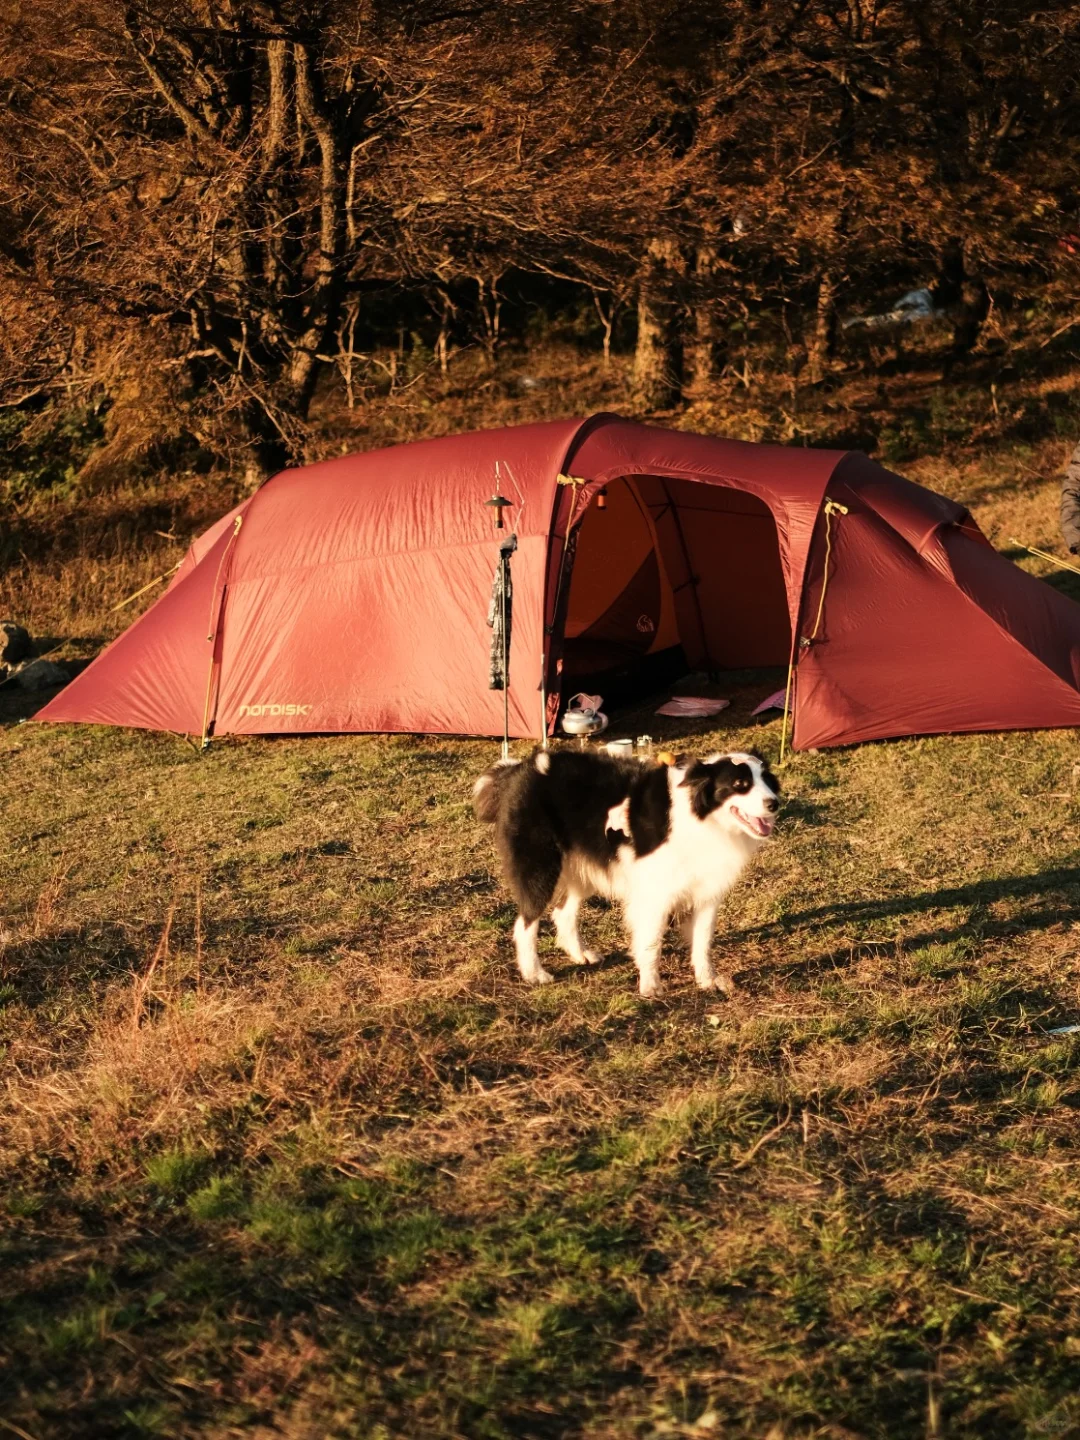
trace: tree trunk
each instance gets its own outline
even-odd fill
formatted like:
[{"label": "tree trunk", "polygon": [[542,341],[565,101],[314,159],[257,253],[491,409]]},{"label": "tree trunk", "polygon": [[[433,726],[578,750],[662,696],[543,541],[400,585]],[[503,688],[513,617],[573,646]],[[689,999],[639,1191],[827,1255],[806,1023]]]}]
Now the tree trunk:
[{"label": "tree trunk", "polygon": [[293,54],[298,114],[315,135],[320,155],[319,214],[319,247],[306,312],[304,329],[295,341],[288,369],[287,400],[290,411],[299,419],[306,419],[318,374],[319,356],[329,335],[335,331],[340,317],[345,188],[340,146],[307,45],[293,44]]},{"label": "tree trunk", "polygon": [[480,275],[475,276],[478,292],[478,309],[483,328],[483,341],[490,367],[493,372],[497,370],[501,356],[500,333],[503,297],[497,289],[503,273],[499,272],[487,277]]},{"label": "tree trunk", "polygon": [[945,247],[940,257],[938,281],[933,290],[936,307],[951,311],[953,319],[952,341],[945,360],[944,371],[946,377],[954,365],[966,358],[976,344],[990,309],[989,292],[972,253],[970,241],[952,239]]},{"label": "tree trunk", "polygon": [[693,291],[689,322],[689,333],[684,344],[685,374],[683,388],[684,397],[689,400],[700,400],[707,396],[716,377],[718,355],[722,333],[716,295],[716,251],[710,246],[699,246],[695,254]]},{"label": "tree trunk", "polygon": [[681,266],[677,243],[670,237],[656,237],[648,246],[638,285],[638,332],[633,371],[634,396],[649,410],[670,409],[679,399],[681,369],[676,337],[676,279]]},{"label": "tree trunk", "polygon": [[820,384],[835,353],[836,329],[836,278],[830,270],[824,270],[819,277],[814,327],[807,347],[807,377],[810,384],[815,385]]},{"label": "tree trunk", "polygon": [[266,479],[286,468],[291,458],[290,449],[281,433],[274,425],[262,404],[253,398],[241,410],[241,419],[247,442],[247,454],[244,466],[244,482],[247,489],[252,492]]},{"label": "tree trunk", "polygon": [[605,370],[610,367],[611,353],[611,344],[614,321],[619,302],[615,295],[611,294],[609,302],[609,309],[605,311],[598,292],[594,287],[590,287],[594,307],[601,325],[603,335],[602,346],[603,358]]}]

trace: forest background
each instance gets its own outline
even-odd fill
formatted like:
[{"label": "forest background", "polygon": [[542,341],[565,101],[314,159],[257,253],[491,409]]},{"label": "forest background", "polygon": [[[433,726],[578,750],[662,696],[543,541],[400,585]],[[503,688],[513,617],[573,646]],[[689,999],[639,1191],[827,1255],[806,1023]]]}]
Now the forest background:
[{"label": "forest background", "polygon": [[[7,0],[0,59],[0,479],[15,509],[169,474],[174,490],[209,474],[242,490],[287,463],[430,433],[605,407],[755,439],[857,445],[897,464],[935,444],[1073,434],[1071,374],[1080,318],[1080,8],[1005,0],[749,0],[728,4],[582,0],[361,0],[147,3],[63,0],[47,7]],[[925,291],[916,319],[895,312],[909,291]]]}]

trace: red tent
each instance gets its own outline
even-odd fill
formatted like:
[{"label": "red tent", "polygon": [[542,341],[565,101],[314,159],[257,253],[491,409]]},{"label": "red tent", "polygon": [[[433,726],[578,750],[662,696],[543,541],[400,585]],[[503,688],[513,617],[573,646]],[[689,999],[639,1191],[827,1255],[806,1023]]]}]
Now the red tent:
[{"label": "red tent", "polygon": [[[38,715],[43,720],[109,723],[197,734],[398,731],[499,735],[503,728],[503,694],[489,688],[489,607],[500,539],[515,533],[508,711],[510,735],[537,736],[555,723],[560,700],[610,666],[628,667],[677,646],[691,669],[793,664],[794,745],[801,748],[924,733],[1068,726],[1080,723],[1080,608],[994,551],[964,508],[879,467],[860,453],[762,446],[664,430],[604,416],[449,437],[336,459],[276,476],[195,542],[165,595]],[[509,503],[502,533],[487,502],[497,490]]]}]

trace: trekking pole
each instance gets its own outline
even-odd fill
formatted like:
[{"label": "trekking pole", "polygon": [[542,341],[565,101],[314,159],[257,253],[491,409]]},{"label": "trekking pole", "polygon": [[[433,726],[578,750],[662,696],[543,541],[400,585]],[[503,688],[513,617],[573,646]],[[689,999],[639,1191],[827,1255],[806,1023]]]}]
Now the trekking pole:
[{"label": "trekking pole", "polygon": [[117,603],[111,608],[115,611],[125,607],[176,572],[184,561],[182,559],[163,574],[157,577],[131,595]]},{"label": "trekking pole", "polygon": [[1062,560],[1050,553],[1037,548],[1026,545],[1014,537],[1010,537],[1009,543],[1017,546],[1021,549],[1037,557],[1047,561],[1061,569],[1080,575],[1080,567]]}]

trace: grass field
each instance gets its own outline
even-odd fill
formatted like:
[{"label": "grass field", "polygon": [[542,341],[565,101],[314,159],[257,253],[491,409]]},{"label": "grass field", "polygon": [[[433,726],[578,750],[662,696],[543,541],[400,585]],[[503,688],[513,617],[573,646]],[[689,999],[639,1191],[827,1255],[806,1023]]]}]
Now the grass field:
[{"label": "grass field", "polygon": [[[1079,1038],[1048,1033],[1080,1018],[1080,755],[1072,732],[918,740],[796,756],[782,771],[787,800],[778,840],[723,912],[717,949],[740,986],[730,1002],[695,991],[684,956],[667,954],[665,1001],[640,1002],[614,914],[595,909],[584,928],[609,960],[588,974],[562,964],[545,940],[559,984],[530,992],[516,979],[489,834],[472,820],[468,787],[495,752],[490,742],[376,736],[218,743],[205,755],[167,735],[15,724],[33,709],[5,689],[0,737],[0,1039],[3,1049],[0,1431],[32,1440],[87,1436],[322,1437],[1012,1437],[1071,1434],[1080,1427]],[[108,606],[176,558],[172,515],[149,496],[109,501],[66,548],[40,546],[0,578],[0,607],[63,642],[57,654],[89,654],[128,617]],[[909,473],[970,503],[996,542],[1054,543],[1053,449],[909,466]],[[748,717],[765,686],[733,676],[722,729],[677,732],[706,749],[752,744],[776,757],[779,728]],[[214,510],[206,495],[185,502],[192,525]],[[627,727],[665,733],[643,714]]]}]

